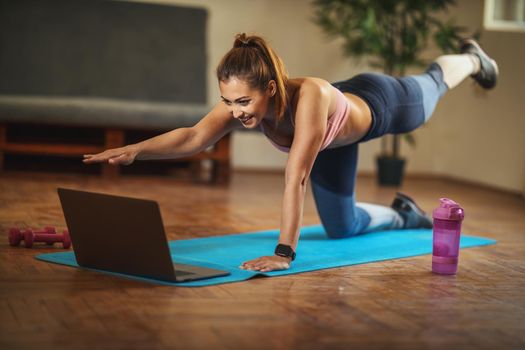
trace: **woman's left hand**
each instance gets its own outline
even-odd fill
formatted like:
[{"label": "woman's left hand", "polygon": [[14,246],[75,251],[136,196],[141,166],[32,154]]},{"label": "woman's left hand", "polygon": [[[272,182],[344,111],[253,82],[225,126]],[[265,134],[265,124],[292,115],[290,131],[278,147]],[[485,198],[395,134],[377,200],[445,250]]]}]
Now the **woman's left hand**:
[{"label": "woman's left hand", "polygon": [[256,259],[245,262],[239,267],[242,269],[249,270],[253,270],[263,272],[267,272],[277,270],[284,270],[290,268],[291,258],[283,257],[275,255],[273,256],[266,256],[260,257]]}]

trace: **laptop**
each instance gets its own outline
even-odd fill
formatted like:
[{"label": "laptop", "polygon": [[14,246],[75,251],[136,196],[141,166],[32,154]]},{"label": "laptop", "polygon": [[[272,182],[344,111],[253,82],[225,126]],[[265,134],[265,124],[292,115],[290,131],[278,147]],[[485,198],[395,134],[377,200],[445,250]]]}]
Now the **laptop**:
[{"label": "laptop", "polygon": [[57,190],[73,245],[77,263],[82,267],[108,271],[172,282],[189,281],[229,275],[230,272],[191,265],[175,263],[172,261],[158,203],[154,201],[61,188]]}]

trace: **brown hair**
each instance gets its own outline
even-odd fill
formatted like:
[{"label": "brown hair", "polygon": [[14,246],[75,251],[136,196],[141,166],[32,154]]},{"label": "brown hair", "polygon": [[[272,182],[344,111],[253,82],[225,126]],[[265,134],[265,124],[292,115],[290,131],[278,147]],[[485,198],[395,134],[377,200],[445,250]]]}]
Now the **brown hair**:
[{"label": "brown hair", "polygon": [[252,89],[266,90],[270,80],[276,81],[276,92],[274,96],[274,101],[275,113],[277,117],[277,124],[281,121],[285,113],[287,100],[285,85],[288,79],[288,76],[283,62],[263,38],[255,35],[248,36],[244,33],[236,35],[233,47],[222,59],[217,68],[216,73],[219,81],[227,81],[231,77],[236,77],[246,81]]}]

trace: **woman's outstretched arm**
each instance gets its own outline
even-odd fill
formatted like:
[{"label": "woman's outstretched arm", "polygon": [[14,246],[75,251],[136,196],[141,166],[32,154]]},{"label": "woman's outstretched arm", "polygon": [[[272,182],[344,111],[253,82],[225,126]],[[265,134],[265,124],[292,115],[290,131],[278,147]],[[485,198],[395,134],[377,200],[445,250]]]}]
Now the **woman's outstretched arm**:
[{"label": "woman's outstretched arm", "polygon": [[184,157],[192,155],[202,151],[212,145],[229,132],[236,128],[242,127],[239,122],[232,118],[230,114],[222,102],[220,102],[198,123],[194,127],[176,129],[138,143],[125,146],[113,149],[109,149],[97,154],[88,154],[84,155],[83,162],[87,164],[103,162],[107,162],[113,164],[129,165],[135,160],[168,159],[172,159]]},{"label": "woman's outstretched arm", "polygon": [[[287,163],[285,177],[285,189],[283,197],[279,243],[290,246],[295,251],[297,246],[303,213],[304,198],[310,173],[317,155],[322,145],[327,126],[327,118],[330,101],[330,95],[328,89],[316,81],[310,81],[301,87],[295,120],[295,129],[294,138]],[[242,268],[264,272],[275,270],[287,269],[292,259],[274,255],[261,257],[244,263]]]}]

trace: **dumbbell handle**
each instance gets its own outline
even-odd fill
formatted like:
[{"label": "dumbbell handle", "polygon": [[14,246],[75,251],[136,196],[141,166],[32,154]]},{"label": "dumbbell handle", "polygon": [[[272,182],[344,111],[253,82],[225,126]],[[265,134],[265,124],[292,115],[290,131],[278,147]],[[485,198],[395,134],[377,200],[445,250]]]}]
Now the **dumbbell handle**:
[{"label": "dumbbell handle", "polygon": [[56,235],[56,231],[55,230],[53,227],[47,227],[42,230],[32,232],[36,235]]},{"label": "dumbbell handle", "polygon": [[71,244],[70,236],[67,230],[64,230],[64,234],[36,233],[30,230],[26,230],[24,233],[24,243],[27,248],[31,248],[34,242],[43,242],[51,244],[58,242],[62,242],[64,249],[68,249]]},{"label": "dumbbell handle", "polygon": [[34,241],[41,242],[52,243],[61,242],[63,239],[63,235],[57,234],[53,234],[43,233],[33,232],[34,234]]}]

